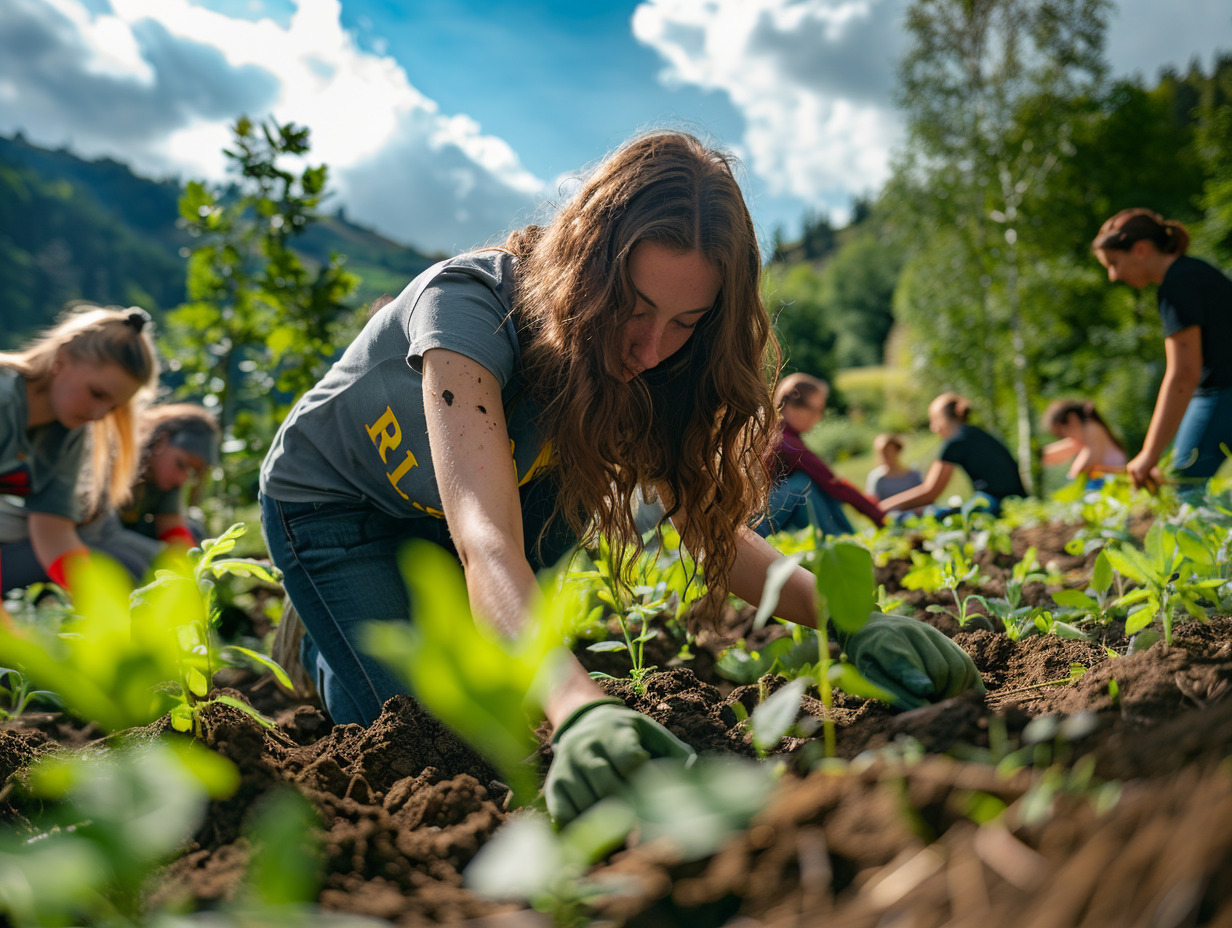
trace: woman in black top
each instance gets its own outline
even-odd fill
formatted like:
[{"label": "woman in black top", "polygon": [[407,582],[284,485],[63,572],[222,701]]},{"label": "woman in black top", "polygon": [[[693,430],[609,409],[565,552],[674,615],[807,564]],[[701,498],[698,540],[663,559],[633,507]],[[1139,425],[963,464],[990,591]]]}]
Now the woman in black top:
[{"label": "woman in black top", "polygon": [[1112,282],[1122,281],[1137,289],[1157,283],[1158,306],[1164,329],[1166,368],[1143,448],[1126,466],[1134,485],[1154,487],[1161,477],[1157,465],[1168,444],[1175,436],[1174,453],[1176,475],[1194,490],[1201,490],[1225,459],[1220,444],[1232,446],[1232,280],[1207,262],[1185,254],[1191,238],[1184,226],[1143,208],[1121,211],[1105,222],[1091,247]]},{"label": "woman in black top", "polygon": [[976,495],[983,499],[988,509],[996,513],[1005,497],[1026,495],[1015,460],[1006,447],[998,440],[983,430],[966,422],[970,409],[970,401],[954,392],[946,392],[935,398],[929,406],[929,429],[944,440],[937,460],[933,462],[922,484],[883,500],[881,504],[884,509],[906,511],[931,504],[941,496],[949,482],[955,466],[961,466],[971,479]]}]

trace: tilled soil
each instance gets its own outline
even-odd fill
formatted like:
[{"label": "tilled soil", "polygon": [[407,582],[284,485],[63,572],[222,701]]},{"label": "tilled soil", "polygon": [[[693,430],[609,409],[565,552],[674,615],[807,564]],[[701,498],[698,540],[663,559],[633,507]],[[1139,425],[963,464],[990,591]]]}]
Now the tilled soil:
[{"label": "tilled soil", "polygon": [[[685,861],[664,842],[633,843],[614,852],[592,875],[626,879],[634,889],[598,900],[590,914],[604,924],[646,926],[768,925],[884,926],[1135,926],[1232,925],[1232,780],[1226,760],[1232,741],[1232,618],[1177,626],[1174,641],[1125,656],[1125,641],[1113,627],[1097,642],[1035,636],[1014,643],[998,632],[945,629],[973,657],[988,691],[897,715],[877,703],[837,694],[833,714],[842,766],[815,764],[820,735],[787,738],[774,753],[788,762],[767,806],[713,856]],[[150,890],[150,907],[210,908],[237,894],[251,856],[243,825],[261,798],[278,785],[297,789],[319,811],[323,865],[320,908],[393,924],[546,925],[547,919],[518,903],[488,901],[465,888],[461,872],[510,815],[506,790],[493,767],[407,697],[395,698],[371,727],[332,726],[315,703],[290,698],[270,682],[240,676],[227,680],[237,694],[277,721],[272,731],[223,703],[209,708],[203,740],[238,766],[243,783],[230,798],[213,803],[197,835]],[[625,680],[607,681],[608,691],[659,721],[701,752],[757,756],[741,717],[784,681],[775,677],[741,688],[713,675],[713,657],[703,646],[685,663],[661,645],[641,694]],[[50,714],[29,714],[0,726],[0,822],[26,829],[34,815],[14,788],[32,759],[62,747],[99,746],[102,733]],[[1029,722],[1047,716],[1080,718],[1082,725],[1043,739],[1026,762],[995,764],[1027,743]],[[583,659],[619,673],[610,655],[579,651]],[[825,707],[806,696],[802,712],[821,720]],[[724,624],[737,637],[748,615],[733,614]],[[1004,812],[980,826],[990,801]],[[1047,526],[1059,551],[1067,533]]]}]

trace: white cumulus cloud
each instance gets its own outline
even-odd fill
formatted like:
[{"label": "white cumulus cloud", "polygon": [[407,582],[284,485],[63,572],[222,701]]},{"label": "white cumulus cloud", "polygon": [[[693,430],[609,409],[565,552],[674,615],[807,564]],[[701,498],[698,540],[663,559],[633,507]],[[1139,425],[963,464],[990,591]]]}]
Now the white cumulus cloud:
[{"label": "white cumulus cloud", "polygon": [[330,165],[332,185],[351,217],[422,248],[449,250],[485,241],[538,204],[546,191],[543,182],[525,169],[506,141],[484,134],[478,123],[463,114],[447,114],[415,88],[394,58],[360,49],[340,23],[340,0],[300,0],[287,21],[236,19],[183,0],[111,0],[108,12],[82,0],[5,0],[0,11],[0,132],[23,131],[34,143],[66,145],[87,156],[110,155],[151,173],[222,179],[230,126],[240,114],[295,123],[311,129],[311,160]]},{"label": "white cumulus cloud", "polygon": [[841,219],[853,194],[875,191],[888,177],[891,151],[901,138],[901,121],[891,102],[895,63],[901,51],[903,0],[644,0],[632,16],[634,37],[657,51],[666,62],[662,80],[725,93],[744,116],[743,154],[749,166],[775,194],[796,197]]}]

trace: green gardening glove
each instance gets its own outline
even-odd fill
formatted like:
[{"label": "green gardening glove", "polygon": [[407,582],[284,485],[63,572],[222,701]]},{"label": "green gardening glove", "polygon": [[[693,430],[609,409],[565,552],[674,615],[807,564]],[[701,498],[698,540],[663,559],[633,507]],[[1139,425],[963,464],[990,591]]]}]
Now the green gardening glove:
[{"label": "green gardening glove", "polygon": [[557,824],[563,826],[601,799],[620,791],[635,771],[651,758],[680,758],[691,764],[696,755],[692,748],[651,718],[626,707],[621,699],[605,698],[588,703],[575,710],[558,728],[553,737],[554,758],[547,776],[544,790],[548,811]]},{"label": "green gardening glove", "polygon": [[985,687],[970,656],[949,638],[932,626],[915,619],[873,612],[864,626],[850,636],[844,645],[847,658],[865,678],[896,697],[895,707],[908,709],[949,698],[974,687],[983,693]]}]

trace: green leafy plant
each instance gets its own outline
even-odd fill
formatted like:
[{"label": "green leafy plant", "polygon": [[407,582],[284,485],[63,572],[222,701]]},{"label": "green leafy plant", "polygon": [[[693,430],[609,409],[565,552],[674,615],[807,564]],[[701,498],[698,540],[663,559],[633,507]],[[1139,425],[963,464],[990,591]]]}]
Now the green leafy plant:
[{"label": "green leafy plant", "polygon": [[745,643],[739,642],[721,652],[716,661],[716,671],[725,678],[742,685],[752,684],[768,673],[775,673],[790,680],[811,671],[819,655],[819,644],[816,629],[788,623],[790,634],[774,639],[760,649],[750,650]]},{"label": "green leafy plant", "polygon": [[277,579],[266,567],[250,559],[225,557],[244,528],[235,526],[199,554],[188,555],[168,549],[156,563],[154,581],[134,593],[127,571],[103,555],[94,554],[74,575],[73,612],[57,632],[34,625],[17,631],[0,630],[0,647],[28,680],[57,694],[69,710],[112,731],[147,724],[170,710],[172,724],[179,731],[195,731],[203,708],[213,702],[229,703],[267,725],[273,725],[245,702],[223,695],[208,699],[212,675],[226,655],[235,654],[266,667],[289,685],[289,680],[279,666],[251,649],[220,646],[211,632],[218,615],[211,596],[213,578],[226,574],[247,574],[273,583]]},{"label": "green leafy plant", "polygon": [[1208,617],[1204,602],[1209,602],[1212,595],[1227,582],[1222,576],[1209,576],[1203,571],[1215,568],[1214,555],[1193,529],[1157,520],[1147,532],[1142,551],[1127,544],[1106,549],[1110,565],[1118,573],[1139,586],[1120,596],[1113,605],[1129,607],[1126,623],[1126,633],[1132,635],[1148,627],[1157,619],[1162,620],[1165,642],[1170,644],[1174,614],[1179,609],[1198,621],[1206,621]]},{"label": "green leafy plant", "polygon": [[48,690],[33,689],[29,680],[19,670],[12,668],[0,667],[0,721],[21,715],[33,701],[41,701],[59,707],[60,699],[55,693]]},{"label": "green leafy plant", "polygon": [[523,635],[504,641],[473,620],[462,570],[451,554],[428,542],[412,542],[399,554],[399,564],[410,593],[412,612],[410,623],[370,623],[365,635],[365,647],[405,679],[420,702],[445,724],[486,753],[498,767],[520,803],[529,802],[537,792],[536,771],[524,761],[537,747],[532,725],[540,720],[543,688],[551,684],[552,654],[563,647],[565,627],[588,604],[588,588],[567,582],[564,572],[552,572],[542,581],[543,594]]},{"label": "green leafy plant", "polygon": [[793,680],[760,702],[755,708],[749,719],[753,744],[759,755],[763,758],[785,738],[796,723],[804,696],[815,681],[809,676],[802,676]]},{"label": "green leafy plant", "polygon": [[135,925],[143,913],[143,895],[151,878],[184,846],[204,817],[209,800],[229,797],[239,784],[239,775],[230,761],[186,739],[157,739],[147,743],[129,742],[119,748],[74,755],[56,754],[35,763],[28,772],[28,796],[42,806],[33,835],[0,831],[0,909],[16,928],[47,928],[72,925]]},{"label": "green leafy plant", "polygon": [[1119,612],[1112,607],[1114,599],[1112,590],[1115,574],[1106,549],[1099,552],[1093,564],[1090,582],[1085,591],[1073,590],[1057,590],[1051,596],[1058,606],[1075,610],[1087,620],[1103,625],[1108,624]]},{"label": "green leafy plant", "polygon": [[183,378],[182,393],[215,401],[225,438],[243,441],[248,454],[223,456],[222,498],[234,508],[255,478],[253,459],[259,460],[279,415],[279,406],[313,386],[328,367],[338,345],[345,343],[340,324],[347,316],[345,301],[359,281],[337,254],[313,266],[304,262],[291,244],[320,219],[318,210],[327,190],[328,167],[303,163],[310,150],[310,130],[292,123],[280,124],[271,119],[257,123],[243,115],[233,124],[231,142],[223,152],[234,181],[224,189],[212,189],[200,181],[188,181],[179,202],[180,224],[193,243],[187,267],[187,301],[169,313],[166,335]]},{"label": "green leafy plant", "polygon": [[[601,638],[587,647],[594,652],[623,652],[628,654],[631,664],[630,679],[637,693],[645,692],[644,679],[657,668],[645,662],[645,644],[660,635],[650,620],[658,618],[666,631],[676,633],[679,652],[688,660],[690,638],[681,620],[688,607],[705,591],[694,566],[681,547],[678,533],[669,526],[661,526],[652,536],[656,543],[639,553],[628,566],[625,578],[617,576],[615,562],[607,541],[600,539],[593,558],[585,552],[579,552],[568,570],[568,582],[589,589],[593,605],[580,611],[570,623],[573,638]],[[607,639],[603,619],[611,615],[620,630],[620,639]],[[609,674],[593,671],[592,678],[612,678]]]},{"label": "green leafy plant", "polygon": [[[937,587],[949,591],[955,603],[954,610],[938,604],[929,605],[927,611],[951,615],[958,623],[964,629],[973,618],[972,603],[986,604],[984,598],[977,594],[959,595],[959,588],[964,585],[975,585],[985,579],[978,565],[968,557],[965,545],[961,543],[949,543],[934,553],[933,558],[936,565],[935,580]],[[909,573],[904,579],[905,587],[913,576]]]},{"label": "green leafy plant", "polygon": [[588,924],[587,906],[606,895],[626,888],[622,884],[585,877],[590,868],[624,843],[636,822],[629,804],[616,799],[603,800],[558,832],[540,812],[528,811],[516,815],[483,845],[464,873],[465,884],[476,892],[495,899],[524,901],[550,917],[557,928],[572,928]]},{"label": "green leafy plant", "polygon": [[[892,701],[889,695],[865,680],[852,664],[834,661],[830,655],[829,628],[831,622],[839,633],[848,637],[863,628],[874,608],[872,556],[869,551],[859,544],[825,538],[818,532],[815,537],[812,565],[816,581],[818,616],[817,634],[818,658],[814,674],[823,708],[823,734],[826,756],[833,757],[836,751],[832,685],[836,684],[851,694]],[[804,551],[775,561],[769,566],[761,600],[754,621],[754,627],[759,628],[771,617],[778,603],[781,590],[804,556]]]},{"label": "green leafy plant", "polygon": [[763,764],[735,757],[703,756],[690,766],[666,760],[650,761],[638,769],[625,792],[601,801],[557,833],[544,816],[534,812],[519,812],[484,845],[463,874],[468,887],[492,898],[523,900],[550,916],[558,928],[592,924],[587,907],[603,896],[629,891],[631,885],[620,879],[586,877],[590,867],[622,845],[635,830],[639,841],[670,847],[672,855],[687,863],[716,852],[729,836],[748,827],[750,820],[764,806],[775,777]]},{"label": "green leafy plant", "polygon": [[178,686],[169,690],[172,699],[171,722],[175,730],[198,734],[203,707],[219,701],[245,712],[269,728],[272,723],[246,703],[224,694],[209,699],[214,673],[225,664],[244,659],[274,674],[282,685],[291,688],[290,678],[276,662],[252,649],[236,645],[221,645],[216,634],[220,614],[216,582],[227,576],[251,577],[275,585],[281,580],[277,571],[253,559],[233,556],[237,541],[246,531],[246,525],[237,522],[215,540],[207,540],[183,558],[170,550],[149,584],[135,591],[132,597],[134,628],[171,631],[176,657]]}]

